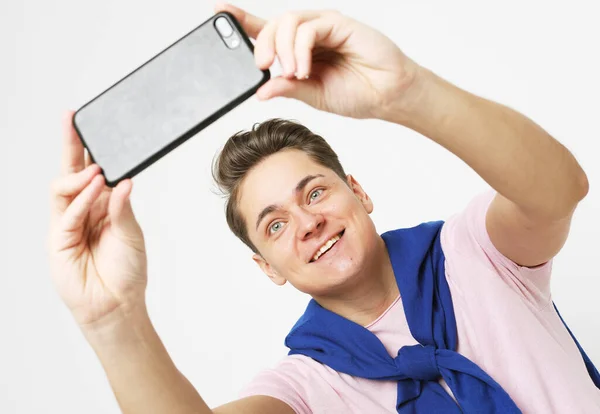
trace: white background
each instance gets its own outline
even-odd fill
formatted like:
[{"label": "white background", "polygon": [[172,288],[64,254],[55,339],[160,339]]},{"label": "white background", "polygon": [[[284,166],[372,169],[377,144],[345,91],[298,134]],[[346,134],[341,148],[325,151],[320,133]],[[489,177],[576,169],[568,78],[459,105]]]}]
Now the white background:
[{"label": "white background", "polygon": [[[374,220],[380,232],[429,220],[446,219],[488,186],[465,163],[436,144],[406,128],[377,121],[357,121],[321,113],[298,102],[280,99],[262,104],[253,97],[134,179],[133,205],[146,236],[149,258],[148,304],[154,324],[175,362],[212,407],[229,401],[260,370],[270,366],[286,354],[283,339],[309,300],[289,286],[278,288],[265,277],[251,259],[250,251],[228,231],[223,211],[224,201],[215,194],[209,165],[230,134],[271,117],[293,118],[326,137],[339,155],[347,171],[354,174],[375,201]],[[99,363],[51,285],[45,253],[45,240],[48,222],[48,185],[58,171],[61,139],[60,118],[64,110],[79,107],[211,16],[213,3],[199,0],[133,1],[3,0],[0,4],[0,404],[0,413],[117,413],[118,408]],[[600,204],[600,107],[598,2],[587,0],[565,2],[507,0],[500,2],[426,0],[349,2],[344,0],[246,1],[237,4],[267,18],[295,8],[333,8],[381,29],[413,59],[467,90],[508,105],[528,115],[571,150],[588,174],[591,190],[576,212],[567,244],[555,260],[552,293],[560,311],[596,365],[600,366],[599,256]]]}]

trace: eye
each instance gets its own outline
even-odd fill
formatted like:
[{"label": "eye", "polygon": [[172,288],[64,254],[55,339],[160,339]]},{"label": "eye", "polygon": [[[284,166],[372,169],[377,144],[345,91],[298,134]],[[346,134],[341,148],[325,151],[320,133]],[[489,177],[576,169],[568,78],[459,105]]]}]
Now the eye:
[{"label": "eye", "polygon": [[279,221],[274,223],[269,226],[269,233],[272,234],[277,232],[282,228],[283,224],[283,222]]},{"label": "eye", "polygon": [[319,197],[322,194],[323,190],[324,189],[318,189],[314,191],[310,194],[310,201],[312,201]]}]

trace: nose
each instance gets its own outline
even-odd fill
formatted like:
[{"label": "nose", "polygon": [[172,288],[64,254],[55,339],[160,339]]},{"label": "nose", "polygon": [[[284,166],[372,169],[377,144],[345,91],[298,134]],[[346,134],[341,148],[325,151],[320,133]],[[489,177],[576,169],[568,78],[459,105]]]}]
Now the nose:
[{"label": "nose", "polygon": [[322,214],[308,211],[302,208],[300,208],[295,212],[296,220],[298,224],[297,229],[297,234],[298,238],[302,239],[306,239],[319,233],[323,226],[324,222],[324,218]]}]

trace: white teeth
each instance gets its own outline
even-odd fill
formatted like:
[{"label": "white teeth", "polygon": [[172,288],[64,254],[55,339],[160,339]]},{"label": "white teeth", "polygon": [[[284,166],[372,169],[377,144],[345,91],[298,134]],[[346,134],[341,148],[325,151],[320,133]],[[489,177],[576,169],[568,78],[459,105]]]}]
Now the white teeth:
[{"label": "white teeth", "polygon": [[336,235],[326,242],[313,257],[314,262],[315,261],[324,253],[328,250],[340,239],[340,235]]}]

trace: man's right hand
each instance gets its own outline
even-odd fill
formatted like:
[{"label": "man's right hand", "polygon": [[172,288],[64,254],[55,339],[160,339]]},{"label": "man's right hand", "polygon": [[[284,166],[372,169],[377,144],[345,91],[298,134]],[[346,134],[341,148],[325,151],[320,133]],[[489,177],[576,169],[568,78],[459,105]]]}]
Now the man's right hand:
[{"label": "man's right hand", "polygon": [[72,124],[73,112],[66,113],[63,122],[64,134],[61,175],[52,185],[52,207],[49,240],[51,272],[59,294],[70,309],[99,358],[123,413],[224,414],[238,413],[253,414],[292,414],[293,410],[284,402],[268,396],[253,396],[224,405],[212,411],[192,385],[176,367],[153,327],[146,310],[145,297],[147,263],[143,234],[134,216],[129,199],[132,186],[131,180],[123,180],[113,189],[106,186],[100,168],[86,159],[83,146]]},{"label": "man's right hand", "polygon": [[147,283],[147,262],[143,234],[134,216],[129,198],[132,187],[131,179],[123,180],[114,188],[107,187],[99,167],[91,163],[72,123],[73,111],[64,114],[63,125],[63,141],[61,175],[52,183],[51,198],[51,217],[48,244],[52,278],[61,297],[73,314],[81,329],[90,330],[100,329],[104,322],[126,314],[134,308],[145,307],[145,291]]}]

